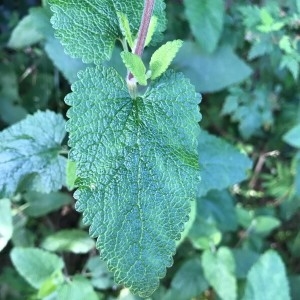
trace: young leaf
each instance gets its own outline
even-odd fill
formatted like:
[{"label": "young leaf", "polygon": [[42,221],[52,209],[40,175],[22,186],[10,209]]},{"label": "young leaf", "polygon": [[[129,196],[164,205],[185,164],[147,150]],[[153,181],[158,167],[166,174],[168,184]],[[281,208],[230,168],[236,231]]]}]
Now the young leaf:
[{"label": "young leaf", "polygon": [[140,56],[134,54],[129,52],[122,52],[121,55],[123,61],[128,70],[134,75],[134,77],[140,85],[147,85],[146,70],[146,68]]},{"label": "young leaf", "polygon": [[[246,300],[288,300],[290,299],[288,282],[285,270],[284,265],[279,255],[273,250],[270,250],[263,254],[260,258],[253,266],[248,274],[244,297],[241,299]],[[270,278],[270,274],[272,275]]]},{"label": "young leaf", "polygon": [[235,265],[234,258],[231,252],[228,248],[222,247],[215,253],[210,252],[212,251],[207,250],[203,253],[202,258],[202,265],[204,272],[205,277],[215,290],[219,297],[223,300],[233,300],[237,299],[237,285],[235,275]]},{"label": "young leaf", "polygon": [[[100,1],[96,0],[87,1],[77,0],[72,1],[58,0],[49,0],[52,9],[54,13],[52,20],[53,27],[56,29],[56,34],[65,48],[66,52],[73,57],[81,58],[86,63],[91,63],[100,64],[105,60],[109,60],[116,40],[123,37],[118,21],[117,12],[122,12],[130,21],[130,28],[133,35],[137,35],[141,19],[144,3],[144,1],[136,0],[113,1],[109,0],[104,0]],[[161,34],[164,30],[166,26],[166,22],[164,10],[165,5],[163,0],[157,0],[154,9],[154,14],[158,19],[158,24],[156,32],[154,36],[154,41],[161,40]]]},{"label": "young leaf", "polygon": [[16,269],[20,274],[29,284],[37,289],[39,289],[45,281],[61,270],[63,268],[64,264],[61,258],[55,255],[37,248],[14,248],[10,254],[12,262]]},{"label": "young leaf", "polygon": [[79,73],[80,80],[72,86],[73,92],[66,97],[66,102],[72,106],[68,113],[70,119],[66,125],[70,135],[70,159],[76,162],[78,171],[78,180],[79,187],[75,194],[77,210],[83,212],[85,223],[90,224],[90,233],[97,238],[97,248],[101,249],[101,255],[115,275],[116,282],[131,288],[132,291],[144,297],[150,295],[158,286],[160,277],[165,276],[166,268],[172,265],[172,256],[176,250],[175,240],[179,239],[190,210],[190,200],[195,199],[195,187],[199,179],[199,170],[197,149],[198,123],[200,116],[197,105],[199,99],[192,86],[184,76],[170,71],[152,83],[145,94],[132,100],[124,81],[113,68],[96,67]]},{"label": "young leaf", "polygon": [[167,69],[176,55],[183,43],[181,40],[173,40],[175,41],[168,42],[160,47],[159,49],[154,52],[152,56],[150,61],[151,79],[155,79],[162,75]]},{"label": "young leaf", "polygon": [[146,38],[145,45],[145,46],[149,45],[150,41],[151,42],[153,35],[155,32],[157,26],[158,20],[156,16],[152,16],[150,22],[149,27]]},{"label": "young leaf", "polygon": [[131,49],[133,48],[133,40],[131,31],[129,22],[127,16],[121,12],[117,12],[117,15],[119,20],[119,24],[123,35],[126,39]]},{"label": "young leaf", "polygon": [[61,143],[65,135],[65,122],[62,116],[50,111],[43,112],[39,111],[33,115],[29,116],[24,120],[0,132],[0,167],[1,171],[0,176],[0,196],[12,196],[15,192],[21,180],[25,179],[30,179],[27,186],[31,190],[47,193],[60,189],[65,181],[66,158],[58,154],[61,148]]},{"label": "young leaf", "polygon": [[71,190],[75,188],[76,184],[75,184],[77,176],[76,175],[76,163],[68,159],[67,161],[66,172],[66,184],[69,190]]}]

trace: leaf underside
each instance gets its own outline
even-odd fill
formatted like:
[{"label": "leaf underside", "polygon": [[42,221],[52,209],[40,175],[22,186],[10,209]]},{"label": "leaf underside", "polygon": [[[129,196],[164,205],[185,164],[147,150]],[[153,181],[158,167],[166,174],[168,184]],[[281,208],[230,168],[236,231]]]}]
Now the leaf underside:
[{"label": "leaf underside", "polygon": [[[130,23],[131,32],[136,35],[138,31],[144,4],[142,0],[126,0],[122,1],[104,0],[49,0],[54,16],[51,20],[57,36],[63,45],[67,54],[77,58],[81,58],[85,63],[92,63],[99,64],[106,60],[110,59],[113,48],[116,40],[122,38],[122,34],[119,25],[117,13],[120,12],[126,15]],[[153,37],[153,42],[161,40],[163,32],[166,26],[165,10],[165,5],[163,0],[157,0],[154,9],[154,14],[159,20],[156,28],[156,32]]]},{"label": "leaf underside", "polygon": [[199,179],[199,172],[197,148],[200,115],[197,106],[199,99],[193,87],[183,75],[169,71],[150,85],[145,94],[135,99],[131,99],[124,81],[113,68],[96,67],[87,69],[78,75],[79,79],[72,87],[73,92],[66,97],[66,101],[71,107],[68,112],[67,130],[70,134],[70,159],[76,162],[79,189],[75,192],[77,210],[83,212],[85,223],[90,224],[90,234],[94,237],[98,237],[97,248],[101,249],[101,255],[115,275],[116,282],[124,285],[143,297],[149,296],[158,286],[160,278],[165,275],[166,267],[172,266],[172,256],[176,250],[175,241],[179,239],[190,210],[190,200],[194,200],[196,196],[195,188]]}]

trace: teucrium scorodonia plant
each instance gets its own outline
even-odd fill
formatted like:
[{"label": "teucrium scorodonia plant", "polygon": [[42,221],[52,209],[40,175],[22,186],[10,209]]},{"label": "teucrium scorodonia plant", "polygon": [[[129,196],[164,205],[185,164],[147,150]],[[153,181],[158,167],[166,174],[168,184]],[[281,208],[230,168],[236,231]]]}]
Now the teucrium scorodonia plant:
[{"label": "teucrium scorodonia plant", "polygon": [[[145,43],[158,41],[165,27],[164,4],[162,0],[156,0],[150,31],[148,27],[152,12],[151,5],[155,0],[122,0],[117,1],[107,0],[51,0],[50,4],[54,14],[52,21],[58,37],[69,54],[96,65],[78,73],[78,81],[72,85],[72,93],[66,97],[66,103],[70,105],[67,126],[70,148],[69,159],[76,163],[77,173],[76,210],[83,212],[84,222],[90,225],[90,234],[97,238],[97,247],[110,268],[114,272],[116,282],[123,284],[142,297],[148,296],[157,288],[160,278],[165,275],[166,267],[172,266],[172,255],[176,252],[175,240],[179,239],[190,210],[190,201],[195,200],[197,183],[199,179],[199,170],[197,149],[200,115],[198,108],[200,97],[196,93],[194,88],[182,74],[171,71],[165,71],[181,45],[180,41],[168,43],[160,48],[152,58],[148,73],[141,57]],[[128,70],[127,78],[122,78],[115,69],[102,66],[104,60],[109,59],[116,40],[121,40],[124,50],[121,55]],[[139,92],[139,84],[148,85],[145,91]]]}]

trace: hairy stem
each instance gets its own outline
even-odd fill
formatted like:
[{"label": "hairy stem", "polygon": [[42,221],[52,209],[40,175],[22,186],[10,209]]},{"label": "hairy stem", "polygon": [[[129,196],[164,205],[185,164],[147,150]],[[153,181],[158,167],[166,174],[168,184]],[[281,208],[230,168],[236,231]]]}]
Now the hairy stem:
[{"label": "hairy stem", "polygon": [[[142,17],[139,29],[138,36],[135,48],[133,49],[133,53],[141,57],[143,53],[146,39],[149,28],[150,23],[155,3],[155,0],[144,0],[144,8]],[[127,82],[131,81],[132,78],[133,80],[133,76],[131,72],[129,72],[127,78]],[[131,82],[130,90],[134,89]]]},{"label": "hairy stem", "polygon": [[136,46],[133,53],[139,56],[142,56],[144,50],[145,44],[150,22],[154,8],[155,0],[145,0],[144,9],[140,26],[139,30],[138,35]]}]

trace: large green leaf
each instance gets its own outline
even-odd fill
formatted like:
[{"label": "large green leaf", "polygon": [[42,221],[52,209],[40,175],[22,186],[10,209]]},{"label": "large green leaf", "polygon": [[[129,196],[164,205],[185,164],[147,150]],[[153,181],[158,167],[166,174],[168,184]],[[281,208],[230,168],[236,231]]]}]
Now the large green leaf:
[{"label": "large green leaf", "polygon": [[[120,28],[117,13],[120,12],[126,15],[130,23],[131,32],[136,35],[138,31],[144,4],[144,1],[136,0],[128,0],[120,1],[104,0],[100,1],[96,0],[74,0],[70,1],[60,0],[50,0],[51,8],[54,13],[52,20],[53,27],[56,29],[56,34],[64,46],[67,53],[74,57],[80,58],[87,63],[93,62],[99,64],[110,58],[116,40],[122,37],[122,32]],[[161,0],[157,0],[155,5],[154,12],[158,19],[158,24],[156,28],[157,32],[154,36],[154,40],[161,39],[161,33],[165,28],[166,23],[164,11],[165,3]]]},{"label": "large green leaf", "polygon": [[202,53],[201,50],[197,44],[192,42],[185,42],[174,61],[174,66],[181,71],[188,77],[190,78],[192,83],[196,86],[197,91],[207,93],[215,92],[223,89],[229,86],[243,81],[251,75],[252,71],[250,67],[234,53],[233,49],[229,46],[222,46],[219,48],[212,54],[207,55]]},{"label": "large green leaf", "polygon": [[47,193],[61,188],[65,180],[66,159],[59,154],[61,147],[61,143],[65,135],[65,122],[62,116],[53,112],[48,111],[44,112],[39,111],[33,115],[29,116],[24,120],[0,132],[0,195],[9,197],[15,193],[20,182],[26,179],[27,184],[26,188],[32,190]]},{"label": "large green leaf", "polygon": [[44,282],[54,276],[60,272],[64,265],[64,264],[61,258],[55,255],[37,248],[14,248],[10,254],[13,264],[16,269],[25,280],[31,285],[37,289],[41,287]]},{"label": "large green leaf", "polygon": [[191,29],[202,51],[206,53],[212,53],[216,48],[223,29],[223,24],[225,8],[224,0],[184,0],[186,14],[191,27]]},{"label": "large green leaf", "polygon": [[247,277],[247,282],[244,295],[243,300],[288,300],[290,299],[288,281],[287,279],[284,265],[279,255],[273,250],[270,250],[263,254],[260,258],[253,266],[250,271]]},{"label": "large green leaf", "polygon": [[107,262],[110,269],[114,272],[116,281],[130,288],[134,292],[142,296],[150,295],[158,286],[159,278],[165,275],[166,267],[172,266],[172,255],[175,251],[175,240],[179,239],[190,210],[190,201],[196,198],[195,188],[199,179],[199,169],[197,148],[200,114],[197,106],[199,99],[193,87],[183,75],[169,71],[151,84],[145,94],[132,99],[124,81],[113,68],[96,67],[79,73],[80,80],[72,86],[73,93],[67,95],[66,102],[72,106],[68,112],[70,119],[66,125],[70,135],[70,159],[77,163],[77,183],[79,187],[75,194],[77,210],[84,213],[84,222],[91,225],[90,232],[94,237],[98,236],[97,247],[101,249],[101,255]]},{"label": "large green leaf", "polygon": [[229,187],[247,178],[247,171],[252,167],[252,163],[250,159],[236,148],[220,138],[212,135],[201,129],[198,146],[200,164],[202,168],[201,173],[201,182],[199,188],[198,196],[203,196],[210,190],[214,189],[219,190]]},{"label": "large green leaf", "polygon": [[[215,290],[219,297],[223,300],[233,300],[237,299],[237,285],[235,275],[235,265],[234,258],[231,252],[228,248],[222,247],[215,253],[213,253],[208,250],[205,251],[202,256],[202,265],[204,272],[205,277],[211,285]],[[263,297],[259,300],[264,299]]]}]

